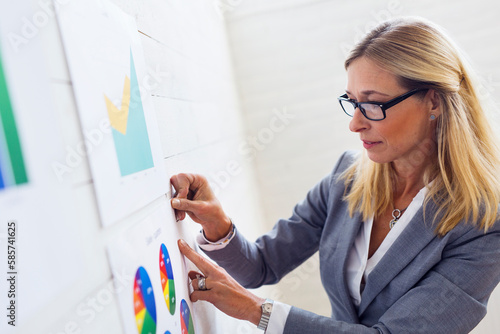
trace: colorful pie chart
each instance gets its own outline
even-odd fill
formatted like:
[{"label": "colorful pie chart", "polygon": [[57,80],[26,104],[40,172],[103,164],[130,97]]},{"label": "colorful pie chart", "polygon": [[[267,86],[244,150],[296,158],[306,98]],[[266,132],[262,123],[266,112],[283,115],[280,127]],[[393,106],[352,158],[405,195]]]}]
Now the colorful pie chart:
[{"label": "colorful pie chart", "polygon": [[182,329],[181,333],[184,334],[195,334],[193,322],[189,307],[187,303],[184,299],[182,299],[181,304],[181,329]]},{"label": "colorful pie chart", "polygon": [[174,315],[175,311],[176,302],[175,287],[173,274],[171,262],[168,251],[165,245],[163,243],[160,248],[159,262],[161,282],[163,290],[164,297],[169,311],[171,315]]},{"label": "colorful pie chart", "polygon": [[141,266],[137,270],[134,283],[134,308],[137,326],[139,334],[156,334],[156,311],[155,300],[152,285],[147,271]]}]

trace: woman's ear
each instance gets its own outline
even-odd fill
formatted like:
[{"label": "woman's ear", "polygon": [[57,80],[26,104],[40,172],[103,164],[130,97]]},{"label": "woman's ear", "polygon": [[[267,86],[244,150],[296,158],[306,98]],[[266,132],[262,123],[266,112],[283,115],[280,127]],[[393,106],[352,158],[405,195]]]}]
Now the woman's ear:
[{"label": "woman's ear", "polygon": [[426,95],[426,100],[428,101],[429,111],[429,112],[437,117],[441,114],[441,105],[439,96],[437,92],[433,89],[429,89],[429,90]]}]

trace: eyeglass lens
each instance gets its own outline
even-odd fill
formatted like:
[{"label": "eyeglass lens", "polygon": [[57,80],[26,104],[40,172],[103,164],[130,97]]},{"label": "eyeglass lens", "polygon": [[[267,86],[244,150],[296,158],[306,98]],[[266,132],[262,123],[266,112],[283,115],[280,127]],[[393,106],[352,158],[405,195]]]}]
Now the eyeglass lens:
[{"label": "eyeglass lens", "polygon": [[[375,104],[365,103],[358,104],[362,110],[363,114],[368,118],[374,120],[381,119],[385,118],[382,110],[379,106]],[[350,116],[354,116],[355,108],[354,104],[348,101],[342,100],[341,99],[341,103],[342,107],[346,113]]]}]

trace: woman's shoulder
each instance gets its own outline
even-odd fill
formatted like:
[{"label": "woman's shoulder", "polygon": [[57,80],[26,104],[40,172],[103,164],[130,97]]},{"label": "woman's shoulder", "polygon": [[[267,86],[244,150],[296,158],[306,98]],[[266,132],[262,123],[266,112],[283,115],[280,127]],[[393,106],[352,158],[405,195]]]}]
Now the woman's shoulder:
[{"label": "woman's shoulder", "polygon": [[497,213],[497,217],[494,223],[486,229],[479,226],[480,216],[475,219],[471,218],[467,219],[465,218],[450,231],[445,235],[454,243],[460,243],[464,240],[473,239],[489,236],[495,235],[494,239],[496,240],[496,247],[500,246],[500,204]]},{"label": "woman's shoulder", "polygon": [[346,170],[355,162],[357,161],[361,154],[361,152],[359,151],[353,150],[350,150],[346,151],[341,155],[332,171],[332,175],[339,174],[343,173]]},{"label": "woman's shoulder", "polygon": [[343,176],[346,171],[357,161],[361,154],[361,151],[350,150],[342,153],[331,172],[323,178],[321,182],[328,191],[331,191],[336,188],[340,188],[344,189],[344,180]]}]

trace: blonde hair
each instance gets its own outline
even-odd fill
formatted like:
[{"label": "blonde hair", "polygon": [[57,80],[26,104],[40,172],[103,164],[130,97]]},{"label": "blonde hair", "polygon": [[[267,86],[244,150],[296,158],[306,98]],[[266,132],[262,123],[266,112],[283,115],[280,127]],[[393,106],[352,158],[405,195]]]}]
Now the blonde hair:
[{"label": "blonde hair", "polygon": [[[443,236],[463,220],[467,221],[472,220],[473,225],[486,231],[498,218],[498,207],[500,200],[500,187],[499,172],[500,160],[494,134],[487,120],[473,81],[472,72],[456,47],[438,27],[420,18],[399,18],[381,24],[365,36],[353,49],[345,62],[345,69],[357,58],[366,57],[397,77],[402,86],[409,89],[426,88],[435,90],[440,100],[441,114],[437,119],[436,136],[436,143],[423,143],[433,145],[437,148],[436,164],[428,168],[423,181],[429,188],[423,207],[432,199],[439,207],[433,221],[440,217],[435,231],[438,235]],[[345,197],[349,204],[349,209],[351,216],[356,211],[362,212],[365,219],[392,207],[394,172],[390,163],[381,164],[372,162],[364,154],[344,174],[346,189],[350,188]]]}]

